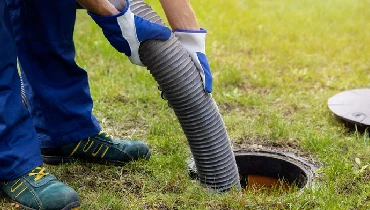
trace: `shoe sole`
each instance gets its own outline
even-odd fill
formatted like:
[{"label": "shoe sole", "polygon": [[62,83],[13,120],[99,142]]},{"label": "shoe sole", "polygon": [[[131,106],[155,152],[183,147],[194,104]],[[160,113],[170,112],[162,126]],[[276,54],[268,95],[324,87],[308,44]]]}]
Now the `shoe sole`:
[{"label": "shoe sole", "polygon": [[[119,160],[103,159],[81,158],[78,158],[66,156],[50,156],[42,155],[43,161],[45,164],[52,165],[58,165],[68,163],[73,163],[81,161],[96,163],[105,165],[122,166],[128,163],[129,162],[117,161]],[[149,150],[148,153],[143,157],[142,158],[146,160],[149,160],[151,153]]]},{"label": "shoe sole", "polygon": [[[80,208],[80,202],[78,201],[71,203],[66,206],[60,210],[79,210]],[[32,208],[22,205],[22,204],[10,199],[9,198],[10,202],[18,204],[22,210],[39,210],[37,209]]]}]

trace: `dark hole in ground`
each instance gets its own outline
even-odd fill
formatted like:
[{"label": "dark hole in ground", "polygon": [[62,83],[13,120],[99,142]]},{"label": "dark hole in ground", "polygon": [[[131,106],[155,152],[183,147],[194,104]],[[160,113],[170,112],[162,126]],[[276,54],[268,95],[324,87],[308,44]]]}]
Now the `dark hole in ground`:
[{"label": "dark hole in ground", "polygon": [[236,162],[238,166],[240,178],[240,181],[242,188],[246,188],[248,185],[248,188],[266,188],[276,190],[282,189],[288,191],[294,188],[297,189],[304,188],[307,184],[310,177],[306,170],[301,166],[295,163],[287,157],[275,155],[267,153],[249,152],[236,152],[235,155]]}]

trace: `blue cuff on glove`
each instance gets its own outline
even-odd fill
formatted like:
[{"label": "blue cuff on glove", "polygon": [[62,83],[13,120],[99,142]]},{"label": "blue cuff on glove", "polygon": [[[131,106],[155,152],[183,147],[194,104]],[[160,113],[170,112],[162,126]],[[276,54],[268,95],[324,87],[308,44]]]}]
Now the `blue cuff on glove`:
[{"label": "blue cuff on glove", "polygon": [[200,52],[198,52],[196,53],[201,66],[204,72],[204,76],[203,81],[205,83],[204,85],[204,89],[209,93],[213,92],[212,91],[212,84],[213,80],[209,63],[208,64],[208,60],[205,54]]}]

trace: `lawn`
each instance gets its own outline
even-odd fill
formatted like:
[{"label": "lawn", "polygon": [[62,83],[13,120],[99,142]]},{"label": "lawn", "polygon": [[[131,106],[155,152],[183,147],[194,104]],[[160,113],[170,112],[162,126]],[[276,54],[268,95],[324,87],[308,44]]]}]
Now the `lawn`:
[{"label": "lawn", "polygon": [[[293,152],[319,167],[314,188],[307,189],[302,193],[294,193],[283,195],[273,195],[263,192],[239,194],[235,192],[220,194],[211,193],[189,178],[186,161],[190,153],[186,138],[173,111],[159,95],[156,82],[145,68],[132,65],[125,56],[115,51],[106,40],[98,27],[82,9],[78,11],[75,30],[76,58],[79,65],[88,71],[91,89],[94,100],[94,112],[103,127],[111,134],[124,139],[137,139],[146,141],[152,149],[151,161],[140,161],[121,167],[115,167],[84,163],[79,163],[48,168],[60,179],[78,191],[82,204],[82,209],[288,209],[370,209],[370,168],[359,170],[370,163],[370,141],[368,133],[360,133],[346,128],[327,108],[327,99],[342,91],[360,88],[370,88],[370,1],[366,0],[239,0],[217,1],[205,0],[192,2],[201,26],[207,29],[207,53],[214,77],[214,89],[212,95],[218,105],[234,148],[248,148],[255,144],[275,150]],[[166,18],[157,0],[147,1],[161,17]],[[10,209],[10,205],[3,197],[0,201],[0,209]]]}]

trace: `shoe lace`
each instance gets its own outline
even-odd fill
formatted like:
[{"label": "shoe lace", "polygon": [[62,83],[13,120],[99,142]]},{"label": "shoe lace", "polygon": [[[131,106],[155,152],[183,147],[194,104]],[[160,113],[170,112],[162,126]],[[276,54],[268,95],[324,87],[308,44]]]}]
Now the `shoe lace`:
[{"label": "shoe lace", "polygon": [[44,167],[37,167],[31,171],[28,175],[29,176],[37,176],[34,179],[34,181],[38,181],[39,180],[45,176],[49,174],[50,173],[45,172],[46,168]]}]

